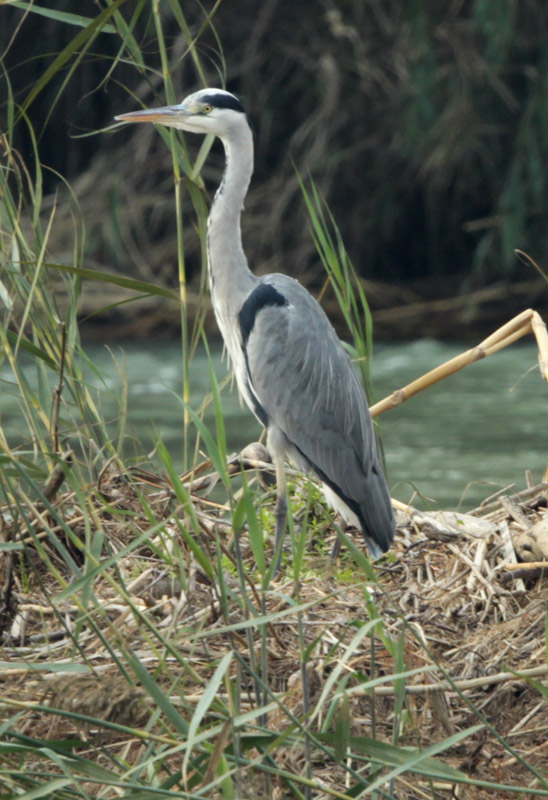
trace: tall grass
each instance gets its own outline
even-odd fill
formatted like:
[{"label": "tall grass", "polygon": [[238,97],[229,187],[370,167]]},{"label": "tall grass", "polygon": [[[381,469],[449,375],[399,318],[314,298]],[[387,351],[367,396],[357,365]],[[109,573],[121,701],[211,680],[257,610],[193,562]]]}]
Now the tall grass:
[{"label": "tall grass", "polygon": [[[9,430],[0,432],[0,461],[3,576],[1,620],[6,645],[0,667],[0,779],[4,797],[88,798],[92,797],[153,798],[334,797],[397,797],[400,778],[420,778],[422,796],[441,797],[435,784],[464,785],[548,796],[546,781],[530,766],[536,789],[478,780],[438,757],[473,736],[486,724],[482,718],[425,748],[400,744],[413,713],[405,693],[406,682],[422,668],[407,666],[403,635],[379,613],[375,600],[381,588],[367,560],[347,538],[358,566],[350,566],[352,583],[331,581],[305,555],[311,538],[323,539],[331,524],[312,487],[295,477],[291,546],[283,583],[272,581],[272,494],[259,489],[255,472],[244,473],[238,488],[229,475],[222,404],[213,369],[210,383],[217,428],[211,432],[189,402],[190,361],[195,343],[204,335],[200,322],[191,329],[185,311],[184,230],[180,221],[178,244],[182,333],[184,437],[195,429],[207,451],[206,467],[195,458],[182,479],[161,441],[157,443],[157,476],[130,470],[121,453],[126,411],[122,397],[119,428],[113,433],[101,414],[101,394],[86,384],[84,367],[90,367],[80,340],[77,313],[83,279],[122,284],[140,294],[160,291],[142,282],[94,272],[85,267],[85,222],[73,204],[73,261],[58,264],[48,245],[56,220],[56,206],[44,217],[42,165],[34,131],[10,98],[9,126],[4,135],[0,190],[2,380],[17,394],[26,431],[25,444],[14,447]],[[317,246],[349,324],[361,369],[367,371],[370,355],[370,325],[366,300],[351,271],[341,240],[314,191],[304,194]],[[131,27],[148,4],[139,2],[129,23],[120,16],[121,0],[114,0],[94,20],[48,11],[61,24],[76,26],[75,37],[28,96],[29,102],[67,67],[70,75],[102,29],[119,38],[118,60],[127,59],[140,71],[147,67]],[[207,208],[198,175],[211,143],[207,142],[193,165],[182,138],[163,130],[164,143],[172,149],[178,212],[181,192],[188,188],[203,238]],[[172,97],[170,54],[162,33],[162,7],[152,2],[152,17],[168,102]],[[191,480],[209,466],[224,488],[221,504],[196,496]],[[397,688],[397,704],[389,719],[376,719],[376,688],[389,684]],[[30,163],[11,148],[13,126],[26,124],[33,149]],[[360,606],[347,606],[326,640],[324,616],[352,591]],[[373,737],[359,734],[353,716],[359,696],[371,711]],[[188,42],[188,55],[200,75],[200,58],[179,5],[169,4]],[[178,589],[155,597],[153,587],[165,576]],[[374,666],[379,647],[394,666],[392,673]],[[70,299],[63,314],[57,302],[60,285]],[[50,488],[57,467],[66,484]],[[361,669],[365,653],[371,653],[369,674]],[[315,683],[319,672],[327,677],[318,689]]]},{"label": "tall grass", "polygon": [[[294,2],[289,10],[276,6],[257,14],[255,0],[242,0],[236,20],[219,2],[205,6],[164,2],[104,3],[102,20],[92,19],[68,0],[34,5],[22,2],[1,4],[0,48],[12,70],[17,103],[35,119],[39,135],[46,118],[47,149],[57,169],[65,169],[67,120],[76,131],[93,129],[125,110],[153,97],[170,98],[168,82],[179,97],[204,78],[219,86],[225,77],[253,103],[253,117],[258,120],[258,171],[247,207],[252,233],[248,246],[252,262],[282,271],[290,259],[295,274],[306,275],[314,246],[301,236],[304,214],[290,160],[278,143],[287,141],[293,161],[312,174],[338,220],[347,247],[361,276],[397,285],[420,278],[452,276],[448,290],[526,275],[513,254],[516,246],[534,254],[545,249],[545,217],[548,189],[543,168],[548,146],[544,97],[547,75],[547,6],[539,0],[518,4],[483,1],[452,4],[448,9],[435,2],[403,4],[398,0],[385,1],[382,15],[371,11],[368,0],[360,0],[326,13],[322,0]],[[90,170],[100,175],[98,191],[80,195],[88,220],[93,218],[97,195],[117,191],[110,159],[99,159],[99,147]],[[164,235],[177,236],[175,216],[152,197],[143,199],[144,213],[160,220]],[[151,234],[149,268],[162,277],[165,272],[165,250]],[[132,188],[145,184],[159,164],[146,158],[132,170]],[[90,141],[87,148],[69,146],[68,159],[75,173],[89,166]],[[101,260],[110,244],[108,230],[97,224],[90,250]],[[198,270],[199,241],[187,233],[185,274]],[[9,49],[12,31],[26,9],[28,17],[15,46]],[[322,19],[311,31],[300,23],[306,13]],[[278,54],[290,52],[293,67],[287,74]],[[139,220],[120,209],[126,225],[140,229]],[[213,21],[231,60],[227,69]],[[441,294],[445,282],[428,281]],[[126,106],[124,85],[134,88]],[[166,70],[166,44],[171,61]]]}]

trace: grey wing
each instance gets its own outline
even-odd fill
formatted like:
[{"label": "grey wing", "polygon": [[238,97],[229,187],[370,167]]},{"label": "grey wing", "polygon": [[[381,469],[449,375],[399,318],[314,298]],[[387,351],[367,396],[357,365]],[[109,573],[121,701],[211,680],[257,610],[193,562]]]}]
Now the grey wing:
[{"label": "grey wing", "polygon": [[263,282],[275,289],[286,302],[260,306],[244,344],[250,386],[264,413],[264,421],[270,431],[273,427],[285,445],[285,450],[301,468],[310,469],[353,511],[360,521],[363,532],[385,551],[389,548],[394,532],[394,522],[389,492],[380,466],[371,420],[364,393],[347,354],[320,306],[300,284],[287,276],[271,275]]}]

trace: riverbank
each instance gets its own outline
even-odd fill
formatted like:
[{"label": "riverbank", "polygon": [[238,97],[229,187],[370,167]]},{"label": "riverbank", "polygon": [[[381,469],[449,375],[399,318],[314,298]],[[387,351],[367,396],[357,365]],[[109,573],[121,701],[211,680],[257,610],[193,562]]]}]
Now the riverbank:
[{"label": "riverbank", "polygon": [[[449,280],[443,289],[417,285],[401,288],[377,282],[361,281],[371,310],[375,341],[403,340],[425,337],[443,340],[480,341],[526,308],[533,308],[546,320],[548,316],[548,286],[545,280],[539,278],[526,281],[493,284],[484,288],[466,293],[459,292],[456,281],[453,289]],[[89,339],[123,340],[178,333],[182,319],[179,300],[149,296],[137,300],[135,291],[93,281],[85,281],[79,306],[82,334]],[[186,289],[188,322],[191,326],[197,318],[203,319],[207,335],[217,336],[218,332],[208,297],[201,295],[192,284]],[[340,307],[328,290],[322,298],[322,305],[340,335],[345,337],[345,325]],[[57,296],[61,314],[69,299],[60,285]],[[311,292],[318,294],[311,286]]]},{"label": "riverbank", "polygon": [[[243,516],[207,499],[210,486],[226,479],[207,460],[182,478],[105,464],[98,479],[77,497],[58,480],[48,483],[46,503],[21,505],[25,522],[7,538],[15,549],[2,564],[1,630],[3,641],[0,705],[19,759],[46,774],[62,761],[64,774],[88,784],[90,792],[122,786],[136,795],[150,784],[136,767],[155,754],[157,786],[190,798],[189,788],[212,785],[208,796],[215,797],[216,773],[239,786],[237,797],[279,797],[298,785],[327,797],[352,797],[340,790],[350,780],[365,790],[374,776],[381,786],[391,779],[400,799],[453,796],[459,785],[485,800],[525,787],[542,792],[548,763],[542,736],[548,723],[542,683],[547,673],[545,636],[546,574],[535,565],[515,565],[523,528],[546,520],[547,484],[493,499],[468,515],[428,514],[398,505],[398,531],[392,551],[371,567],[359,536],[349,534],[337,565],[327,556],[336,533],[325,517],[319,496],[297,476],[291,476],[294,535],[287,538],[281,573],[274,580],[267,572],[273,558],[269,529],[275,494],[264,485]],[[272,466],[236,457],[227,473],[229,484],[246,470],[248,488]],[[10,504],[0,506],[2,518],[14,517]],[[65,458],[64,468],[69,478],[73,462]]]}]

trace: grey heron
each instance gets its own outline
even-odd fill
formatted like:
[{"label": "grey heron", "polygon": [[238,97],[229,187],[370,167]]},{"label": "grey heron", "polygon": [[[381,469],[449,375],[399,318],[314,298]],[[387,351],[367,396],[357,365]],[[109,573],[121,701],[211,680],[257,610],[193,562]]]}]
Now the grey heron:
[{"label": "grey heron", "polygon": [[119,121],[157,123],[189,132],[219,136],[223,144],[226,160],[224,174],[210,209],[207,230],[207,248],[209,280],[213,310],[234,370],[239,391],[255,416],[265,428],[267,448],[275,464],[277,483],[276,518],[276,551],[280,553],[287,515],[284,460],[287,455],[301,471],[314,473],[320,480],[327,500],[346,522],[361,530],[373,558],[388,550],[394,537],[395,524],[389,491],[382,471],[365,394],[348,355],[318,301],[296,280],[282,273],[256,277],[249,268],[242,244],[240,220],[254,165],[252,132],[242,105],[235,95],[219,89],[203,89],[188,96],[180,104],[117,115]]}]

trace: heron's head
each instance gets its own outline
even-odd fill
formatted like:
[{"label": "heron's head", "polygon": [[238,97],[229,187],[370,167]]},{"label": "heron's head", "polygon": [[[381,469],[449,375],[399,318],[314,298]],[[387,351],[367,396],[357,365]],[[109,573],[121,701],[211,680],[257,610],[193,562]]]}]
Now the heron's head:
[{"label": "heron's head", "polygon": [[239,100],[231,93],[218,89],[203,89],[190,95],[177,105],[148,109],[115,116],[115,120],[131,122],[151,122],[181,129],[186,131],[220,136],[227,135],[234,126],[240,124],[245,118],[245,112]]}]

